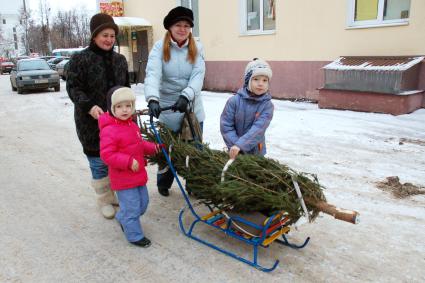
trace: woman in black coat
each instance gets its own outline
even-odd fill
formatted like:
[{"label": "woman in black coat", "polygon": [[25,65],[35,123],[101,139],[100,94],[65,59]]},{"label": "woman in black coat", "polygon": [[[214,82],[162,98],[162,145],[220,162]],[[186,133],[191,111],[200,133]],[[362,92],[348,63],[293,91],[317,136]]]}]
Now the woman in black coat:
[{"label": "woman in black coat", "polygon": [[74,104],[74,116],[77,134],[83,148],[83,152],[87,157],[91,171],[92,177],[91,185],[95,191],[98,197],[98,204],[104,217],[109,219],[113,218],[115,214],[115,210],[112,205],[117,203],[116,197],[110,189],[107,166],[100,158],[99,149],[99,140],[98,117],[107,110],[106,101],[106,95],[109,89],[115,86],[126,86],[130,87],[127,62],[124,56],[113,51],[114,44],[119,31],[118,27],[111,16],[99,13],[93,16],[90,22],[91,38],[91,42],[88,48],[73,56],[69,63],[67,83],[67,91],[70,98]]}]

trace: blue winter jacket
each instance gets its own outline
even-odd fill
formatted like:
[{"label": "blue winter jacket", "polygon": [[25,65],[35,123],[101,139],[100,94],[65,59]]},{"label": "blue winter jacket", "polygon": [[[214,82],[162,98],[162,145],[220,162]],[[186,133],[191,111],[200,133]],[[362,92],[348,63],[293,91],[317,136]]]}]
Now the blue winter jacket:
[{"label": "blue winter jacket", "polygon": [[[205,117],[201,94],[205,72],[205,64],[203,56],[203,49],[201,43],[197,42],[198,54],[195,64],[191,64],[187,59],[188,47],[187,43],[179,48],[176,42],[171,41],[171,59],[167,62],[163,62],[163,39],[155,43],[149,55],[146,71],[146,76],[144,86],[144,90],[146,101],[155,100],[159,101],[161,107],[165,107],[173,105],[177,100],[180,95],[184,95],[191,103],[195,99],[194,111],[199,122],[204,121]],[[183,113],[175,112],[169,110],[161,113],[159,120],[174,131],[179,131],[183,117]]]},{"label": "blue winter jacket", "polygon": [[235,95],[228,100],[221,115],[220,122],[220,130],[228,149],[234,145],[238,146],[244,153],[253,154],[266,155],[265,132],[271,122],[273,115],[274,107],[271,101],[271,95],[267,92],[266,94],[259,96],[250,96],[246,88],[240,88]]}]

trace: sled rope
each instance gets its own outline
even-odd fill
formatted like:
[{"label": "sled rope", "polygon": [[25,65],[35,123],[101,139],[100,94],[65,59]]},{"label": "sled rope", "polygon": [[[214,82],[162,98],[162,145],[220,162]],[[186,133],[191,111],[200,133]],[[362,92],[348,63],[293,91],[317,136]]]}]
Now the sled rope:
[{"label": "sled rope", "polygon": [[291,178],[294,185],[295,190],[297,194],[299,200],[301,204],[303,210],[305,214],[309,221],[310,221],[310,216],[309,214],[303,198],[301,191],[299,187],[299,185],[297,181],[294,177],[295,176],[291,175]]},{"label": "sled rope", "polygon": [[235,159],[229,159],[225,165],[222,171],[221,178],[221,182],[225,181],[224,180],[225,173],[228,169],[230,165],[234,162]]}]

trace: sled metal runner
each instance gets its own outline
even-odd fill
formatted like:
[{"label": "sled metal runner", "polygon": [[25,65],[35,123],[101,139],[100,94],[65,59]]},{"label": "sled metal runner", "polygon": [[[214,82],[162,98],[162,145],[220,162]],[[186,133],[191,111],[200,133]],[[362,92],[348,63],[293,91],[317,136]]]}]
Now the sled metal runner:
[{"label": "sled metal runner", "polygon": [[[211,212],[201,217],[195,210],[176,172],[169,155],[165,149],[161,147],[162,152],[184,198],[186,203],[179,213],[179,225],[181,230],[186,236],[233,258],[265,272],[273,271],[279,265],[279,260],[276,259],[273,264],[269,267],[262,266],[258,261],[258,247],[267,248],[274,242],[296,249],[304,248],[308,243],[311,237],[307,237],[302,245],[297,245],[289,242],[286,235],[291,229],[287,224],[290,219],[282,213],[278,213],[267,218],[261,226],[238,216],[230,216],[224,211],[210,208]],[[252,246],[252,259],[242,257],[224,248],[218,246],[194,234],[193,230],[198,223],[202,223],[226,234],[226,235]],[[183,223],[184,216],[187,211],[196,219],[186,229]],[[159,144],[163,144],[160,136],[153,122],[153,116],[150,116],[150,126],[154,133],[156,139]],[[244,233],[244,229],[238,229],[239,225],[244,225],[244,227],[250,227],[260,232],[257,236],[249,233]],[[160,109],[163,111],[171,109],[171,107]]]}]

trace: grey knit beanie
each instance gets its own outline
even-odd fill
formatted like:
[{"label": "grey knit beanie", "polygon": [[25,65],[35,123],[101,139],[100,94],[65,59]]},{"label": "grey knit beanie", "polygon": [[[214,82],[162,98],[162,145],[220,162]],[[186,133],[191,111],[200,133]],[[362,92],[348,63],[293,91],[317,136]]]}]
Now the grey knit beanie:
[{"label": "grey knit beanie", "polygon": [[250,62],[248,63],[245,69],[244,76],[244,87],[247,87],[249,91],[250,89],[250,85],[252,77],[258,76],[261,75],[268,77],[269,81],[271,80],[272,76],[272,71],[269,64],[265,61],[257,58],[255,58]]}]

